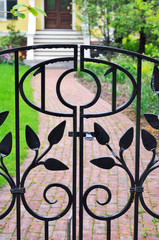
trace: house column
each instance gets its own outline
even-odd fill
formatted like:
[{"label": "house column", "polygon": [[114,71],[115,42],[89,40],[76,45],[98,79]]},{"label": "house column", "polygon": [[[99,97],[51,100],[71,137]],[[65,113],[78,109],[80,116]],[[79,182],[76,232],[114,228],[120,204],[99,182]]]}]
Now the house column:
[{"label": "house column", "polygon": [[[88,23],[88,19],[87,18],[87,23],[86,23],[82,21],[81,22],[81,28],[84,40],[84,45],[90,45],[90,35]],[[88,57],[89,59],[90,55],[90,50],[87,50],[85,54],[85,57]],[[84,10],[85,6],[84,4],[82,8],[83,8]]]},{"label": "house column", "polygon": [[[81,22],[81,25],[82,33],[84,41],[84,45],[90,45],[90,34],[88,28],[88,24]],[[85,53],[85,57],[89,58],[90,56],[90,50],[87,50]]]},{"label": "house column", "polygon": [[72,0],[72,30],[76,30],[76,5],[75,0]]},{"label": "house column", "polygon": [[[29,46],[34,44],[34,37],[36,29],[36,17],[32,15],[29,11],[28,18],[28,26],[27,41],[27,45]],[[34,50],[29,50],[27,53],[27,60],[33,60],[34,58]],[[35,0],[29,0],[29,5],[32,5],[30,6],[35,7]]]}]

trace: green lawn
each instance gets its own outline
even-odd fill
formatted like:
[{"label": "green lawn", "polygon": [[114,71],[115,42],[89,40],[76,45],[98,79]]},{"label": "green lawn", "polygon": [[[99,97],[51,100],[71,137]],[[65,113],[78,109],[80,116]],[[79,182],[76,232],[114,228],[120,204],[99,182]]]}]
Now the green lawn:
[{"label": "green lawn", "polygon": [[[5,121],[0,128],[0,142],[8,132],[12,132],[13,141],[13,145],[12,150],[9,156],[5,158],[4,157],[4,162],[9,172],[12,176],[15,175],[16,158],[15,155],[15,105],[14,82],[14,66],[12,65],[4,64],[0,64],[0,90],[1,88],[0,95],[0,112],[7,111],[9,111],[9,114]],[[25,137],[25,126],[28,124],[36,133],[38,129],[38,113],[34,110],[29,107],[22,99],[20,96],[20,159],[21,163],[22,163],[27,154],[27,147]],[[25,85],[27,98],[28,97],[31,101],[33,98],[33,91],[31,87],[30,80],[30,78]],[[28,69],[28,67],[24,65],[20,65],[19,69],[20,77],[22,76],[24,72]],[[0,187],[4,185],[6,181],[5,180],[5,179],[0,176]]]}]

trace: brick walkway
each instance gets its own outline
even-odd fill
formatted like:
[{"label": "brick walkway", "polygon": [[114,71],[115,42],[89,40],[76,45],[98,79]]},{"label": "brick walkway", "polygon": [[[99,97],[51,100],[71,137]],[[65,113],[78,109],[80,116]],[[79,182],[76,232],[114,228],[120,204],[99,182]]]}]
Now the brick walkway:
[{"label": "brick walkway", "polygon": [[[68,138],[68,131],[72,131],[72,122],[68,117],[65,131],[65,135],[58,145],[54,146],[51,151],[47,154],[47,158],[57,158],[69,167],[69,171],[56,172],[48,171],[42,166],[36,168],[29,173],[26,182],[26,191],[25,196],[30,207],[39,214],[46,216],[50,216],[58,212],[66,206],[67,200],[65,193],[56,189],[50,189],[48,197],[52,202],[55,199],[59,201],[54,205],[47,204],[43,198],[43,192],[48,184],[56,182],[62,183],[72,189],[72,138]],[[84,190],[94,184],[105,184],[112,191],[112,198],[109,204],[101,207],[96,202],[97,199],[102,202],[106,199],[106,195],[103,190],[93,191],[89,199],[89,206],[97,214],[113,214],[122,209],[125,205],[129,196],[129,191],[130,185],[127,176],[124,171],[117,167],[115,167],[108,171],[96,167],[90,163],[91,159],[103,156],[112,156],[105,147],[100,145],[95,141],[84,141]],[[94,121],[98,123],[110,134],[110,145],[118,155],[119,149],[119,141],[121,137],[130,127],[134,126],[133,122],[128,119],[124,114],[120,113],[119,114],[105,118],[85,120],[85,131],[93,131],[93,127]],[[69,102],[80,105],[90,101],[95,95],[74,80],[73,74],[69,74],[64,80],[62,84],[62,96]],[[59,112],[72,112],[59,102],[56,96],[55,91],[56,80],[64,70],[48,69],[46,73],[46,91],[47,95],[46,104],[47,109]],[[112,240],[133,240],[133,216],[134,206],[132,205],[128,212],[118,219],[112,222]],[[22,239],[36,240],[40,239],[44,239],[44,223],[32,217],[22,206]],[[159,239],[159,235],[158,231],[159,223],[147,214],[140,205],[139,214],[139,240],[145,239],[152,240]],[[84,240],[102,240],[106,239],[106,225],[104,221],[103,222],[93,219],[84,211]],[[158,202],[159,179],[157,169],[148,179],[144,185],[144,194],[147,204],[157,212],[159,211]],[[41,142],[41,153],[47,148],[48,144],[47,137],[50,131],[57,125],[64,120],[63,118],[48,116],[39,113],[39,118],[40,122],[38,135]],[[0,221],[0,240],[7,239],[16,239],[15,222],[15,208],[5,219]],[[67,239],[66,234],[68,213],[61,220],[50,222],[49,226],[49,239],[56,239],[60,240]],[[132,146],[126,151],[125,156],[126,162],[130,170],[134,174],[134,159],[135,153],[133,140]],[[10,197],[9,189],[6,185],[1,191],[0,198],[0,206],[2,211],[8,206]],[[85,112],[103,112],[110,109],[110,105],[100,98],[98,103]],[[40,80],[37,75],[32,81],[34,92],[35,103],[39,104],[40,98]],[[141,172],[146,168],[151,156],[142,146],[141,151]],[[27,158],[21,168],[22,174],[34,158],[34,153],[29,151]]]}]

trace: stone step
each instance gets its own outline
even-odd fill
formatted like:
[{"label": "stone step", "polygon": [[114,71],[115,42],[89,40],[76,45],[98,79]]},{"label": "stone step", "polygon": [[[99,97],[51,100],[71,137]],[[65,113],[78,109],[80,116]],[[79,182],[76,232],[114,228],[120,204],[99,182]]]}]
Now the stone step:
[{"label": "stone step", "polygon": [[[34,38],[34,44],[36,45],[41,44],[39,45],[48,44],[75,44],[80,45],[84,44],[83,35],[82,37],[81,32],[77,31],[69,30],[46,30],[42,31],[37,31]],[[37,60],[46,60],[52,58],[70,57],[75,55],[74,54],[73,49],[65,48],[55,48],[51,49],[38,49],[34,51],[34,58]]]},{"label": "stone step", "polygon": [[35,35],[34,39],[37,40],[47,40],[45,39],[52,40],[59,40],[59,39],[64,41],[65,40],[78,40],[83,41],[83,37],[79,35],[80,36],[68,36],[56,35],[52,36],[54,35],[45,35],[47,36],[43,35]]},{"label": "stone step", "polygon": [[69,51],[65,52],[66,51],[60,52],[62,51],[54,51],[56,52],[52,51],[48,52],[50,51],[43,52],[45,51],[35,51],[35,55],[38,56],[44,56],[44,54],[48,56],[52,56],[56,55],[61,56],[59,55],[68,56],[73,56],[74,54],[74,52],[73,51]]},{"label": "stone step", "polygon": [[[34,58],[38,60],[42,59],[43,60],[58,58],[73,57],[74,57],[74,53],[73,51],[71,52],[45,52],[37,51],[35,52],[34,53]],[[79,55],[78,53],[78,57],[79,59]]]},{"label": "stone step", "polygon": [[42,31],[36,31],[36,35],[60,35],[75,36],[81,36],[81,32],[80,31],[66,30],[44,30]]},{"label": "stone step", "polygon": [[37,60],[44,61],[52,59],[63,58],[72,57],[70,56],[57,56],[59,55],[55,56],[57,55],[53,56],[46,56],[48,55],[42,56],[36,56],[35,54],[34,59]]},{"label": "stone step", "polygon": [[40,49],[35,49],[35,52],[39,52],[39,51],[43,53],[44,52],[50,53],[54,52],[52,53],[57,52],[73,52],[73,48],[44,48],[46,49],[42,49],[38,50]]},{"label": "stone step", "polygon": [[59,38],[55,39],[36,39],[35,37],[34,42],[34,44],[83,44],[83,40],[81,38],[80,40],[76,39],[68,39],[70,40],[66,39],[57,39]]}]

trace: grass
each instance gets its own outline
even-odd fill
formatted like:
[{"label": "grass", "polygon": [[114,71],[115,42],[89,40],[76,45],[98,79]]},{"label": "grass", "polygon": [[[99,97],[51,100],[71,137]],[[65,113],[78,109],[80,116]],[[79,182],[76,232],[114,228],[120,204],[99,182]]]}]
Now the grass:
[{"label": "grass", "polygon": [[[159,110],[158,101],[157,95],[152,91],[151,86],[151,81],[153,70],[154,65],[152,63],[145,61],[143,61],[142,66],[142,80],[141,101],[141,115],[143,116],[144,113],[148,113],[149,112],[158,114]],[[86,62],[84,67],[94,72],[98,77],[101,83],[104,82],[111,83],[112,81],[112,73],[107,74],[109,75],[103,76],[110,67],[106,65],[102,64],[94,63],[90,62]],[[119,54],[118,56],[114,57],[111,61],[127,70],[127,71],[131,73],[135,80],[137,79],[137,65],[136,60],[130,57],[124,57]],[[119,70],[117,70],[117,82],[118,86],[122,85],[125,87],[120,89],[126,89],[125,94],[129,97],[132,92],[132,85],[129,79],[124,73]],[[89,74],[82,72],[78,69],[77,74],[78,76],[83,78],[86,81],[93,81],[94,79]],[[132,106],[135,111],[136,107],[136,101],[133,101]]]},{"label": "grass", "polygon": [[[0,87],[1,91],[0,96],[0,112],[7,111],[9,111],[9,114],[5,121],[0,128],[0,142],[8,132],[12,132],[12,139],[13,143],[12,150],[9,156],[5,158],[4,159],[4,163],[6,166],[9,172],[12,176],[15,175],[16,165],[15,142],[15,105],[14,82],[14,66],[12,65],[4,64],[0,64]],[[25,138],[25,127],[27,124],[37,132],[38,128],[38,113],[34,110],[29,107],[22,99],[20,96],[20,162],[22,163],[27,154],[27,146]],[[25,88],[26,94],[28,98],[32,101],[33,99],[33,91],[31,87],[30,81],[30,77],[27,81]],[[19,72],[19,76],[21,77],[28,68],[28,67],[24,65],[20,65]],[[0,187],[2,187],[6,182],[6,180],[2,177],[0,177]]]}]

